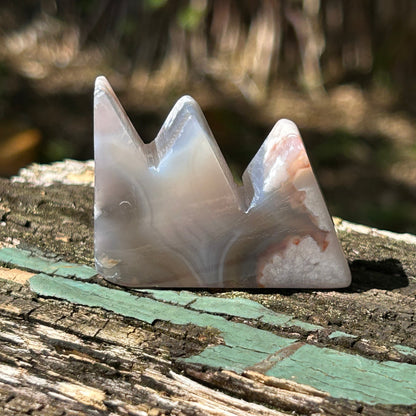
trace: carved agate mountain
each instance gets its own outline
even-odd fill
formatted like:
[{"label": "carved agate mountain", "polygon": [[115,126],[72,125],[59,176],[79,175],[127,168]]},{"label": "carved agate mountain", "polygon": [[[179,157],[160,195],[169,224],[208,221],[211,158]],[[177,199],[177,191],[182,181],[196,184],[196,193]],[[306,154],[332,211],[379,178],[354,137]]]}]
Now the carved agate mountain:
[{"label": "carved agate mountain", "polygon": [[144,144],[133,127],[106,79],[100,76],[96,81],[94,109],[95,171],[95,257],[97,270],[108,280],[120,285],[136,287],[331,288],[344,287],[350,285],[350,272],[334,230],[333,225],[311,167],[298,130],[292,121],[279,120],[243,174],[243,185],[239,186],[233,180],[231,173],[198,105],[190,96],[182,97],[172,109],[155,140],[149,144]]}]

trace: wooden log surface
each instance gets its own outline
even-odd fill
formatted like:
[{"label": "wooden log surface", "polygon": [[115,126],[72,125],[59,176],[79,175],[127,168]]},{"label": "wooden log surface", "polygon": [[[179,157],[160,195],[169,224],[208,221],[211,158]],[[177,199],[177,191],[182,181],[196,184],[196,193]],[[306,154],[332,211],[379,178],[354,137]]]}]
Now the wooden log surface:
[{"label": "wooden log surface", "polygon": [[279,415],[286,414],[321,415],[416,415],[416,237],[383,232],[335,219],[338,233],[352,270],[353,282],[350,288],[335,291],[299,290],[187,290],[128,290],[105,282],[93,269],[93,211],[92,164],[67,162],[50,166],[38,166],[26,171],[16,180],[0,180],[0,414],[63,415],[165,415]]}]

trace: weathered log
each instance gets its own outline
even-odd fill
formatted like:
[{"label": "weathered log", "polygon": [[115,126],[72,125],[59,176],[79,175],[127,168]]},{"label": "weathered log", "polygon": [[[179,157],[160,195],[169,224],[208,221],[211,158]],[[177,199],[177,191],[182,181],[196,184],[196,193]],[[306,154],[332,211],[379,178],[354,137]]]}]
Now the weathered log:
[{"label": "weathered log", "polygon": [[245,291],[213,291],[127,290],[105,282],[93,270],[92,191],[89,167],[84,175],[70,172],[73,182],[86,179],[87,185],[46,184],[37,176],[37,185],[0,180],[0,410],[9,415],[100,414],[273,415],[286,414],[371,415],[416,414],[416,237],[385,233],[336,219],[337,230],[352,269],[353,283],[349,289],[333,291],[255,290]]}]

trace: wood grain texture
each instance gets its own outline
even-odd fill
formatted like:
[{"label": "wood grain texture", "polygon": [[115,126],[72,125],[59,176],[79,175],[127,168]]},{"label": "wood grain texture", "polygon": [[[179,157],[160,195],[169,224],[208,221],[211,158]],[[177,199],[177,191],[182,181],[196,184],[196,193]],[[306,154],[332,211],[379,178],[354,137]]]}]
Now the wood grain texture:
[{"label": "wood grain texture", "polygon": [[[353,286],[343,291],[189,291],[125,290],[104,282],[92,270],[92,191],[89,187],[56,185],[41,188],[0,179],[0,407],[4,414],[129,414],[134,415],[157,414],[328,414],[339,415],[416,414],[416,405],[411,402],[416,375],[415,334],[416,252],[411,240],[404,241],[380,234],[364,234],[341,226],[340,237],[352,268]],[[324,382],[334,375],[335,368],[340,379],[339,393],[328,389]],[[361,397],[353,396],[348,382],[361,384]],[[312,381],[320,368],[326,373],[318,384]],[[383,377],[399,387],[386,387]],[[12,278],[26,272],[25,279]],[[360,370],[364,376],[362,380],[357,380]]]}]

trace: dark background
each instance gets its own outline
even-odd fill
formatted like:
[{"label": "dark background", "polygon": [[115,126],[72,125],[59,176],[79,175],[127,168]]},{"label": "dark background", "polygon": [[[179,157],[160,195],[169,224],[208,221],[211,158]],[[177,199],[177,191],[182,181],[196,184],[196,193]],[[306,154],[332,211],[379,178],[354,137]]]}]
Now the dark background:
[{"label": "dark background", "polygon": [[415,79],[416,1],[412,0],[268,0],[262,1],[240,0],[135,0],[2,1],[0,8],[0,176],[13,176],[23,166],[35,161],[44,163],[69,158],[84,160],[92,158],[92,93],[95,76],[106,75],[144,141],[153,140],[173,103],[182,95],[190,94],[199,102],[234,174],[238,178],[276,121],[283,117],[291,119],[298,125],[331,213],[349,220],[392,230],[416,233],[416,83]]}]

